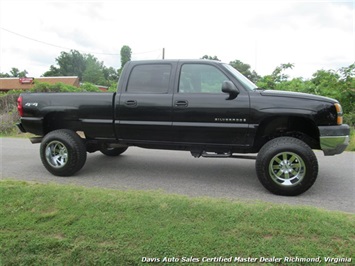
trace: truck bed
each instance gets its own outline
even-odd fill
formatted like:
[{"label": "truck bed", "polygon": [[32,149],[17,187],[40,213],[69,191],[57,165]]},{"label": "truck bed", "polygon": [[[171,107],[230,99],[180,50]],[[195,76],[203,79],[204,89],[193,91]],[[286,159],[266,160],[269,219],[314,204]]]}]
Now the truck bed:
[{"label": "truck bed", "polygon": [[56,128],[61,128],[64,123],[65,127],[77,131],[84,131],[87,138],[95,135],[95,138],[110,139],[115,139],[115,135],[113,125],[113,104],[115,93],[38,93],[34,94],[30,93],[25,93],[21,95],[23,104],[23,115],[20,122],[27,131],[36,135],[43,136],[50,131]]}]

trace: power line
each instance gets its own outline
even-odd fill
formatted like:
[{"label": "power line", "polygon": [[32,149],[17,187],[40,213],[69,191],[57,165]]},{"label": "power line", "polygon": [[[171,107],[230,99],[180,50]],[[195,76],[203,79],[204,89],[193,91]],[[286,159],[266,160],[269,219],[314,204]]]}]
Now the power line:
[{"label": "power line", "polygon": [[52,44],[42,41],[26,36],[12,31],[4,28],[2,27],[0,27],[0,29],[1,29],[10,33],[18,36],[24,38],[37,42],[47,45],[63,49],[70,50],[70,48],[65,47]]},{"label": "power line", "polygon": [[[28,39],[42,44],[54,47],[67,50],[78,50],[76,49],[70,48],[50,43],[36,39],[32,38],[16,32],[0,27],[0,29],[10,33],[18,36],[22,38]],[[114,56],[120,56],[120,54],[108,53],[95,52],[89,51],[85,51],[81,50],[82,53],[93,54],[105,55]],[[156,50],[142,52],[132,53],[132,55],[134,55],[150,53],[160,50],[161,49],[154,49]]]}]

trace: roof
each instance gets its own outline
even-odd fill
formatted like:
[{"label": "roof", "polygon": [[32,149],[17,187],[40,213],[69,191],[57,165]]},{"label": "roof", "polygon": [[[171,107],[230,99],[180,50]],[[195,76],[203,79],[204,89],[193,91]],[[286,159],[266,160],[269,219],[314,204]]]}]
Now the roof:
[{"label": "roof", "polygon": [[50,77],[28,78],[24,78],[22,79],[17,77],[15,78],[0,78],[0,91],[17,90],[25,90],[30,89],[34,87],[34,82],[32,81],[45,82],[51,84],[59,83],[63,83],[69,85],[76,86],[74,87],[79,87],[79,78],[76,76],[61,76],[59,77]]},{"label": "roof", "polygon": [[140,63],[138,64],[145,63],[149,64],[152,63],[192,63],[204,63],[208,62],[214,64],[225,64],[224,62],[216,60],[204,59],[158,59],[154,60],[133,60],[128,62],[135,63]]}]

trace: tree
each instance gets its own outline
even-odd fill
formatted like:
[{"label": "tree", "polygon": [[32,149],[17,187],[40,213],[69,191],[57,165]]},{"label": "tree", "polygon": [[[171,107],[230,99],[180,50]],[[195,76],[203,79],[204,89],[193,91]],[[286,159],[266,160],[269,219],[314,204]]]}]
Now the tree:
[{"label": "tree", "polygon": [[19,69],[17,68],[13,68],[15,67],[11,68],[10,73],[11,76],[14,77],[19,77]]},{"label": "tree", "polygon": [[350,86],[354,88],[355,88],[355,83],[354,85],[355,79],[355,63],[354,63],[347,67],[344,67],[340,68],[338,72],[340,73],[341,79],[347,83]]},{"label": "tree", "polygon": [[291,63],[286,63],[288,64],[282,64],[279,66],[277,66],[271,75],[267,75],[265,76],[260,78],[257,83],[258,87],[268,89],[277,89],[277,85],[282,82],[286,82],[288,79],[290,77],[283,72],[288,69],[292,69],[295,65]]},{"label": "tree", "polygon": [[246,64],[239,60],[235,60],[230,62],[230,65],[236,69],[250,80],[255,83],[261,78],[254,70],[252,72],[249,64]]},{"label": "tree", "polygon": [[0,73],[0,78],[7,78],[11,76],[7,73]]},{"label": "tree", "polygon": [[90,54],[86,56],[85,69],[85,70],[82,75],[82,81],[85,82],[89,82],[94,84],[107,85],[104,75],[103,70],[103,62],[99,62],[94,56]]},{"label": "tree", "polygon": [[56,67],[53,65],[51,65],[49,70],[45,72],[42,76],[46,77],[55,76],[61,76],[60,69]]},{"label": "tree", "polygon": [[[344,113],[355,113],[355,78],[354,65],[350,65],[349,67],[345,67],[341,68],[337,71],[331,70],[319,70],[313,74],[311,81],[314,85],[315,89],[313,93],[333,98],[339,100],[342,105]],[[351,122],[355,124],[355,121]]]},{"label": "tree", "polygon": [[132,51],[130,47],[126,45],[125,45],[123,46],[122,47],[120,52],[121,58],[121,68],[122,70],[124,66],[129,60],[130,62],[131,58]]},{"label": "tree", "polygon": [[105,80],[109,81],[110,83],[115,82],[117,82],[119,78],[119,71],[115,69],[112,67],[107,68],[107,67],[104,66],[103,68],[103,72]]},{"label": "tree", "polygon": [[71,50],[68,54],[68,52],[61,52],[60,56],[55,59],[59,67],[56,67],[52,65],[50,66],[50,70],[44,73],[43,76],[78,76],[81,81],[84,72],[86,68],[86,64],[87,56],[84,54],[83,56],[79,51],[75,50]]},{"label": "tree", "polygon": [[343,109],[344,113],[347,113],[348,118],[346,122],[347,122],[353,126],[355,126],[355,63],[354,63],[350,65],[351,66],[340,68],[339,72],[340,74],[340,81],[342,85],[341,88],[341,94],[342,98],[340,99]]},{"label": "tree", "polygon": [[12,67],[10,71],[10,74],[0,74],[5,76],[3,77],[18,77],[22,78],[23,77],[27,77],[25,76],[29,73],[26,70],[20,71],[18,68]]},{"label": "tree", "polygon": [[213,56],[213,57],[208,55],[204,55],[201,59],[212,60],[220,61],[220,58],[219,60],[217,56]]},{"label": "tree", "polygon": [[308,93],[325,96],[336,99],[341,103],[343,110],[345,122],[353,126],[355,125],[355,64],[351,64],[350,66],[341,68],[337,70],[318,70],[313,74],[311,79],[294,78],[289,81],[289,76],[284,73],[285,70],[293,68],[294,64],[287,63],[276,67],[272,74],[262,77],[257,84],[260,87],[268,89],[283,90]]},{"label": "tree", "polygon": [[16,77],[23,78],[21,77],[26,77],[28,73],[27,70],[20,71],[18,68],[12,67],[10,71],[10,75],[9,73],[0,73],[0,77],[3,78]]},{"label": "tree", "polygon": [[90,54],[82,54],[78,51],[74,50],[69,51],[71,52],[61,52],[59,56],[55,59],[57,63],[57,66],[51,65],[49,70],[42,75],[45,76],[78,76],[81,82],[89,82],[95,84],[107,86],[111,86],[112,83],[117,82],[119,76],[118,71],[111,67],[107,69],[104,65],[102,61],[100,61],[94,56]]}]

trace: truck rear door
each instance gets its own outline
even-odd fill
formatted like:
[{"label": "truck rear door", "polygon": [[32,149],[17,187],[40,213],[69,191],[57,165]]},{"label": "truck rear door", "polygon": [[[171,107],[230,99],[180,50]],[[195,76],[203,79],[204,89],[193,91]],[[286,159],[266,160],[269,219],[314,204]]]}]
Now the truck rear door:
[{"label": "truck rear door", "polygon": [[130,62],[126,67],[125,72],[126,77],[120,89],[121,94],[117,96],[115,101],[115,127],[117,138],[135,142],[140,141],[171,141],[172,113],[172,94],[174,65],[169,63],[142,63],[138,64],[134,62]]}]

